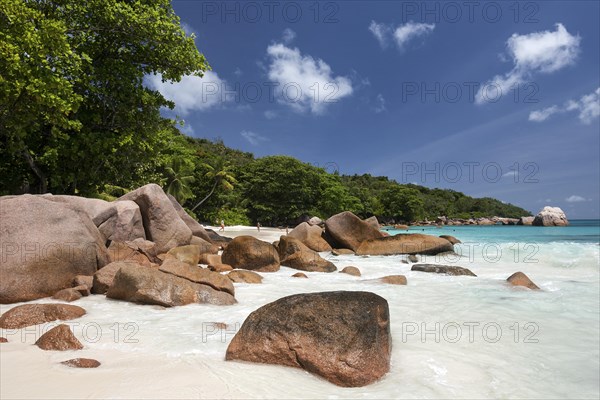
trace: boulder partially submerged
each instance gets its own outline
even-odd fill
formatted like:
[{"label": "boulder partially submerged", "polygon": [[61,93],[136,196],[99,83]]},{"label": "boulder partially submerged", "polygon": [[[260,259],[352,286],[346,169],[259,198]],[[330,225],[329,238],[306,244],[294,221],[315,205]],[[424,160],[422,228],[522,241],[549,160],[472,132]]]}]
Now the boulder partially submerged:
[{"label": "boulder partially submerged", "polygon": [[25,327],[54,321],[58,320],[65,321],[79,318],[87,313],[83,308],[77,306],[57,303],[47,303],[45,304],[28,304],[17,306],[3,313],[0,319],[0,328],[5,329],[20,329]]},{"label": "boulder partially submerged", "polygon": [[281,265],[295,269],[312,272],[332,272],[337,269],[333,263],[323,258],[315,251],[309,248],[296,238],[284,235],[280,237],[280,240],[278,245],[280,261]]},{"label": "boulder partially submerged", "polygon": [[365,386],[376,381],[389,371],[390,365],[391,340],[388,304],[386,300],[376,294],[368,292],[348,292],[341,291],[291,295],[278,300],[262,307],[250,314],[228,346],[225,360],[237,360],[282,365],[300,368],[322,377],[338,386],[353,387]]},{"label": "boulder partially submerged", "polygon": [[419,271],[423,272],[434,273],[457,276],[461,275],[472,276],[478,276],[468,269],[463,267],[431,264],[416,264],[411,267],[411,271]]},{"label": "boulder partially submerged", "polygon": [[227,292],[216,290],[207,285],[195,283],[183,278],[151,268],[129,265],[120,268],[115,275],[113,283],[107,291],[107,297],[115,299],[144,304],[152,304],[168,307],[185,305],[193,303],[206,303],[218,305],[230,305],[236,303],[235,298]]},{"label": "boulder partially submerged", "polygon": [[235,269],[243,269],[252,270],[260,272],[274,272],[280,269],[280,262],[278,253],[272,244],[262,241],[251,236],[243,235],[245,236],[239,236],[229,242],[226,248],[221,255],[222,262],[231,266]]},{"label": "boulder partially submerged", "polygon": [[515,286],[519,286],[526,287],[533,290],[539,290],[540,288],[534,283],[531,280],[527,275],[522,272],[516,272],[507,278],[507,282]]},{"label": "boulder partially submerged", "polygon": [[287,236],[295,238],[299,240],[309,248],[312,250],[319,252],[326,251],[330,251],[333,249],[326,240],[322,236],[323,232],[322,228],[316,225],[312,225],[306,222],[303,222],[294,228]]},{"label": "boulder partially submerged", "polygon": [[363,221],[351,212],[346,211],[335,215],[326,220],[325,225],[327,234],[326,237],[333,242],[329,244],[334,248],[347,248],[356,251],[364,241],[375,239],[383,237],[381,232],[378,228],[374,227],[372,223]]},{"label": "boulder partially submerged", "polygon": [[453,251],[453,246],[451,242],[446,239],[430,235],[418,234],[398,234],[393,236],[367,240],[361,243],[356,252],[357,255],[384,255],[407,254],[420,254],[433,255],[448,251]]}]

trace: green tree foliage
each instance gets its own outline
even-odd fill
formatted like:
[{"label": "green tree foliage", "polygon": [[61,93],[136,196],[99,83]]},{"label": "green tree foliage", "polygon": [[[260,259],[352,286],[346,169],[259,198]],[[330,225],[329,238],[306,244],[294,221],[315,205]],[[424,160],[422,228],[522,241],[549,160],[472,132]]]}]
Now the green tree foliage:
[{"label": "green tree foliage", "polygon": [[220,188],[225,191],[230,191],[234,189],[234,186],[237,182],[235,178],[231,173],[229,165],[225,163],[224,158],[219,158],[214,166],[205,163],[201,165],[208,171],[203,175],[207,180],[213,182],[212,186],[208,194],[193,207],[192,210],[193,211],[211,197],[217,188]]},{"label": "green tree foliage", "polygon": [[240,178],[244,181],[243,195],[247,198],[249,217],[254,221],[259,221],[264,224],[278,224],[293,220],[303,215],[308,215],[315,212],[319,201],[321,182],[321,170],[315,167],[288,156],[270,156],[259,159],[248,165]]},{"label": "green tree foliage", "polygon": [[387,217],[390,217],[397,221],[403,221],[408,222],[422,219],[424,216],[424,201],[418,190],[400,185],[390,185],[382,194],[382,203]]},{"label": "green tree foliage", "polygon": [[191,185],[195,182],[195,178],[193,175],[193,164],[182,158],[174,158],[171,163],[171,165],[166,167],[165,170],[167,181],[167,185],[166,192],[174,197],[180,204],[184,204],[186,200],[193,197],[193,194],[191,190]]},{"label": "green tree foliage", "polygon": [[2,187],[14,192],[20,188],[43,192],[93,194],[104,184],[122,180],[136,180],[157,152],[164,135],[173,124],[159,115],[160,106],[174,106],[159,93],[143,86],[144,77],[149,74],[161,74],[164,80],[178,81],[185,74],[201,74],[209,66],[195,46],[194,39],[183,32],[168,0],[127,1],[123,0],[90,0],[83,2],[71,0],[3,0],[0,5],[0,131],[3,135],[1,172],[3,176]]}]

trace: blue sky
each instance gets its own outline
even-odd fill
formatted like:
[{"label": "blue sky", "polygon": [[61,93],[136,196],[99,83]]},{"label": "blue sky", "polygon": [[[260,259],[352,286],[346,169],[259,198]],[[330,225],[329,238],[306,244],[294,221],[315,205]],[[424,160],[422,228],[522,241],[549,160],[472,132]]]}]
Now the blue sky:
[{"label": "blue sky", "polygon": [[187,32],[195,34],[198,47],[213,68],[203,78],[185,77],[180,84],[161,83],[160,77],[151,77],[147,83],[178,104],[173,114],[186,121],[182,130],[191,136],[223,139],[228,146],[255,153],[257,157],[283,153],[343,174],[366,173],[389,176],[401,182],[454,189],[476,197],[491,196],[536,212],[545,205],[560,206],[570,218],[598,218],[600,197],[600,135],[598,98],[600,83],[600,1],[470,2],[350,1],[330,2],[240,2],[174,0],[173,5]]}]

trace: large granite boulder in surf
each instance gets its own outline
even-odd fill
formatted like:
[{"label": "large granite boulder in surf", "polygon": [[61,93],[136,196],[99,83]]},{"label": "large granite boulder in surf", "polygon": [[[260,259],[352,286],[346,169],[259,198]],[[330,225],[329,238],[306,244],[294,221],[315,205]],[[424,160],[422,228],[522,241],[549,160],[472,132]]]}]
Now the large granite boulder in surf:
[{"label": "large granite boulder in surf", "polygon": [[29,326],[41,324],[58,320],[64,321],[78,318],[86,314],[86,311],[80,307],[72,305],[57,303],[47,303],[43,304],[28,304],[17,306],[7,311],[0,316],[0,328],[5,329],[20,329]]},{"label": "large granite boulder in surf", "polygon": [[295,269],[312,272],[332,272],[337,270],[336,266],[331,262],[323,258],[315,251],[309,248],[296,238],[284,235],[280,237],[278,248],[279,256],[281,265]]},{"label": "large granite boulder in surf", "polygon": [[461,275],[472,276],[478,276],[468,269],[463,267],[432,264],[416,264],[411,267],[411,271],[416,271],[441,274],[457,276]]},{"label": "large granite boulder in surf", "polygon": [[319,376],[339,386],[352,387],[365,386],[378,380],[389,371],[390,361],[391,341],[388,302],[383,298],[371,292],[349,292],[340,291],[291,295],[263,306],[250,314],[228,346],[225,360],[236,360],[281,365],[300,368]]},{"label": "large granite boulder in surf", "polygon": [[311,225],[307,222],[303,222],[294,228],[287,236],[295,238],[299,240],[309,248],[313,250],[319,252],[326,251],[330,251],[333,249],[326,240],[322,237],[323,232],[322,228],[316,225]]},{"label": "large granite boulder in surf", "polygon": [[433,255],[444,252],[453,251],[453,246],[451,242],[446,239],[431,235],[417,234],[399,234],[392,236],[379,238],[363,241],[356,251],[356,255],[384,255],[407,254],[420,254]]},{"label": "large granite boulder in surf", "polygon": [[206,303],[218,305],[230,305],[236,303],[234,296],[226,292],[216,290],[207,285],[195,283],[189,280],[151,268],[131,265],[125,265],[118,270],[111,285],[108,290],[107,297],[136,303],[160,305],[166,307],[179,306],[194,303]]},{"label": "large granite boulder in surf", "polygon": [[280,269],[280,261],[279,256],[274,246],[270,243],[265,242],[250,236],[237,236],[230,242],[222,253],[221,258],[223,263],[231,266],[235,269],[242,269],[253,270],[259,272],[274,272]]},{"label": "large granite boulder in surf", "polygon": [[364,241],[376,239],[383,237],[381,231],[373,226],[371,222],[365,222],[351,212],[347,211],[335,215],[326,220],[325,225],[326,233],[325,238],[331,240],[330,245],[334,248],[347,248],[356,251]]},{"label": "large granite boulder in surf", "polygon": [[537,290],[540,289],[536,284],[532,282],[530,278],[525,274],[522,272],[516,272],[507,278],[507,282],[515,286],[519,286],[526,287],[533,290]]},{"label": "large granite boulder in surf", "polygon": [[80,350],[84,347],[81,343],[75,336],[68,325],[62,324],[51,329],[42,335],[35,343],[40,349],[45,350],[63,351],[72,350]]}]

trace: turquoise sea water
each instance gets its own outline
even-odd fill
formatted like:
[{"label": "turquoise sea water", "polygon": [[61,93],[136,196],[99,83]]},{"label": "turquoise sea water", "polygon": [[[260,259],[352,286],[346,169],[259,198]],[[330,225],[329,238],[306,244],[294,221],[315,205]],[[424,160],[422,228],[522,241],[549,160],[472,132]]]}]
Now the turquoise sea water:
[{"label": "turquoise sea water", "polygon": [[[407,233],[422,233],[434,235],[452,235],[464,242],[469,241],[473,241],[503,243],[511,242],[544,243],[554,242],[589,243],[598,244],[600,241],[600,220],[571,220],[569,226],[563,227],[549,227],[527,226],[503,225],[479,226],[475,225],[457,226],[446,226],[438,227],[434,226],[424,227],[410,227]],[[399,233],[406,233],[406,231],[402,231],[390,229],[386,230],[392,235]]]}]

